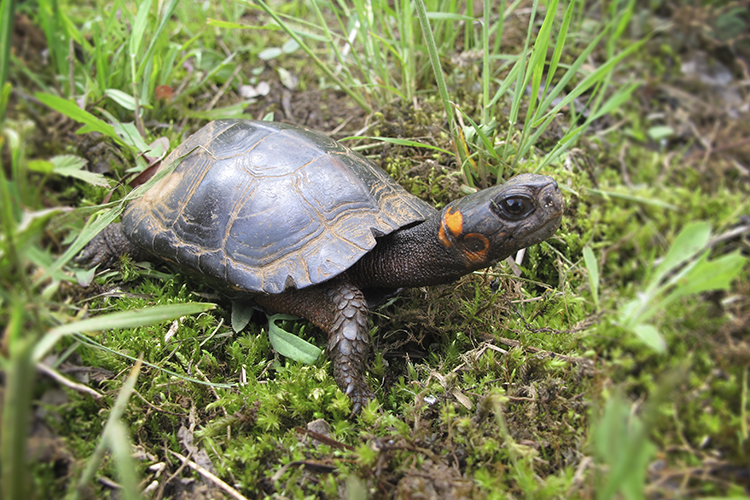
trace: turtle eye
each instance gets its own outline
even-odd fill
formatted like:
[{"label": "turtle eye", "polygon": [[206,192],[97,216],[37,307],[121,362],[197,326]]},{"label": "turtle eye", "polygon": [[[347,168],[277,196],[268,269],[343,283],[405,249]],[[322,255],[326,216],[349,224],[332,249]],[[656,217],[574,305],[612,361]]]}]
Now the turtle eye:
[{"label": "turtle eye", "polygon": [[498,216],[511,221],[516,221],[526,218],[534,209],[534,204],[530,199],[524,196],[515,195],[499,200],[499,202],[493,202],[493,210]]}]

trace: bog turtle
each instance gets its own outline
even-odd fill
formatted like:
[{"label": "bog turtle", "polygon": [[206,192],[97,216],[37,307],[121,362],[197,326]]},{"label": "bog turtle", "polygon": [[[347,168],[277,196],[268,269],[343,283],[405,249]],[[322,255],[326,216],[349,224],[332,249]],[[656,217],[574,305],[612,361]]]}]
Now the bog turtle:
[{"label": "bog turtle", "polygon": [[439,211],[404,190],[382,170],[334,140],[307,129],[281,123],[241,120],[217,120],[206,125],[173,151],[163,164],[182,158],[178,166],[127,207],[120,223],[112,224],[91,241],[77,260],[92,265],[112,263],[121,254],[164,261],[196,275],[229,296],[246,298],[267,312],[288,313],[306,318],[329,334],[327,349],[338,386],[351,397],[355,413],[374,396],[363,376],[369,341],[367,303],[403,288],[447,283],[549,238],[560,226],[564,202],[555,180],[543,175],[521,174],[498,186],[485,189],[451,203]]}]

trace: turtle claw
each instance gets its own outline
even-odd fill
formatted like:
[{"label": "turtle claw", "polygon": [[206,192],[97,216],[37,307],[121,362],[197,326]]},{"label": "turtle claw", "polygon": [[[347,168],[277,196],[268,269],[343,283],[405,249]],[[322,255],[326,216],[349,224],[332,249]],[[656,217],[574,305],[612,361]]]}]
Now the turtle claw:
[{"label": "turtle claw", "polygon": [[375,399],[374,393],[366,385],[364,390],[355,388],[354,384],[350,384],[346,392],[352,401],[353,405],[350,418],[357,416],[362,410],[366,406],[373,400]]},{"label": "turtle claw", "polygon": [[77,264],[83,265],[87,268],[92,268],[100,265],[105,266],[109,266],[117,262],[122,254],[127,254],[134,257],[142,252],[125,236],[122,230],[121,224],[117,223],[108,226],[95,236],[73,260]]},{"label": "turtle claw", "polygon": [[108,265],[112,259],[110,255],[102,251],[103,245],[97,240],[101,237],[98,235],[93,238],[73,260],[77,264],[89,269],[102,264]]}]

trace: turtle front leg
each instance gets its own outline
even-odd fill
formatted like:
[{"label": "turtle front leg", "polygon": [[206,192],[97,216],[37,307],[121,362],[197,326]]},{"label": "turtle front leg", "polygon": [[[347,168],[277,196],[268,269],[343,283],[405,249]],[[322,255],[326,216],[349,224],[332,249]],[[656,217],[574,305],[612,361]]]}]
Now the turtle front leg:
[{"label": "turtle front leg", "polygon": [[327,353],[332,362],[334,378],[340,388],[349,396],[353,403],[352,415],[359,413],[364,405],[374,398],[374,394],[367,384],[365,378],[365,369],[369,346],[368,313],[367,303],[362,292],[356,287],[342,280],[335,280],[327,285],[315,286],[301,290],[291,291],[278,295],[255,296],[255,303],[270,311],[293,314],[307,319],[328,333],[328,344]]},{"label": "turtle front leg", "polygon": [[331,327],[327,330],[329,335],[328,342],[328,355],[333,364],[334,378],[339,386],[352,400],[354,404],[352,413],[357,414],[370,400],[374,399],[374,394],[370,389],[365,380],[365,367],[369,348],[368,313],[367,303],[362,292],[352,285],[342,283],[335,287],[330,287],[325,290],[326,295],[336,307],[336,311]]},{"label": "turtle front leg", "polygon": [[82,264],[89,268],[94,267],[100,264],[107,266],[113,264],[118,260],[120,256],[125,254],[130,255],[133,259],[138,260],[144,255],[143,251],[129,240],[122,230],[122,225],[119,223],[114,223],[106,227],[89,242],[74,260],[77,263]]}]

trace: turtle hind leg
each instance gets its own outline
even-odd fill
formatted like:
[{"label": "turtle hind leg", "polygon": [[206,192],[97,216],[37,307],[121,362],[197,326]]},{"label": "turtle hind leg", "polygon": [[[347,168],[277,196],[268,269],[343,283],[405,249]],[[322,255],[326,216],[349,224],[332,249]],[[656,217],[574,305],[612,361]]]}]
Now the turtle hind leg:
[{"label": "turtle hind leg", "polygon": [[119,223],[114,223],[106,227],[89,242],[74,260],[76,263],[84,265],[89,268],[99,265],[108,266],[117,262],[120,256],[126,254],[137,260],[143,255],[143,251],[129,240],[122,230],[122,225]]},{"label": "turtle hind leg", "polygon": [[364,406],[374,399],[374,394],[367,384],[365,378],[365,368],[369,348],[368,311],[367,302],[363,294],[358,288],[343,280],[334,280],[329,283],[300,290],[289,291],[278,295],[263,295],[252,298],[256,303],[268,311],[293,314],[307,319],[328,333],[328,355],[332,362],[334,379],[341,390],[349,396],[353,403],[352,415],[359,413]]}]

